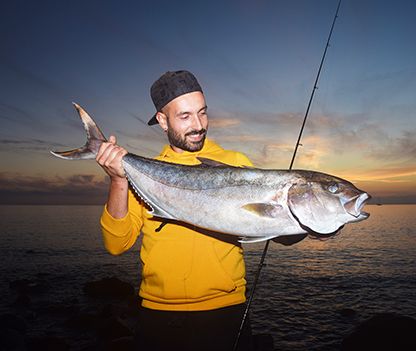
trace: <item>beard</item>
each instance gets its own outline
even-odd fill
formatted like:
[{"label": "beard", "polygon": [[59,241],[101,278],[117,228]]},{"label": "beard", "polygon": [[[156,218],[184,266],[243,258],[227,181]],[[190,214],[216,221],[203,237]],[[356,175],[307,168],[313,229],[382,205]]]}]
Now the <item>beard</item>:
[{"label": "beard", "polygon": [[[183,136],[176,132],[172,128],[168,128],[167,133],[168,139],[170,144],[185,151],[192,152],[200,151],[203,148],[206,137],[207,129],[202,129],[198,131],[192,131],[187,133]],[[198,142],[188,140],[187,135],[201,135],[203,136],[200,141],[196,141]]]}]

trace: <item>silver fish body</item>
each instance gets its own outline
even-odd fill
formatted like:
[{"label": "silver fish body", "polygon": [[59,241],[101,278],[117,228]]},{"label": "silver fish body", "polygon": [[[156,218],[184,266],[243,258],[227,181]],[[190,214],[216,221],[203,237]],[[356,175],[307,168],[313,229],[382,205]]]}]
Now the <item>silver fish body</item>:
[{"label": "silver fish body", "polygon": [[[254,242],[281,237],[298,236],[302,234],[331,235],[348,223],[360,221],[368,218],[369,214],[361,210],[370,196],[346,180],[323,173],[304,170],[273,170],[254,168],[240,168],[201,159],[201,165],[191,166],[169,163],[143,157],[129,153],[123,157],[122,163],[129,182],[138,195],[148,204],[154,216],[171,220],[184,222],[211,231],[238,236],[241,242]],[[66,159],[86,159],[94,157],[105,138],[90,116],[79,106],[75,104],[87,133],[88,139],[86,145],[78,149],[62,152],[51,152],[56,156]]]},{"label": "silver fish body", "polygon": [[367,213],[361,211],[365,201],[369,198],[368,194],[362,192],[346,181],[323,173],[303,170],[290,171],[249,168],[241,168],[223,165],[215,167],[197,166],[187,166],[148,159],[128,153],[123,159],[123,165],[130,183],[139,196],[151,207],[153,216],[186,222],[213,231],[239,236],[242,242],[255,242],[282,236],[310,233],[325,235],[336,233],[344,224],[362,220],[368,217]]}]

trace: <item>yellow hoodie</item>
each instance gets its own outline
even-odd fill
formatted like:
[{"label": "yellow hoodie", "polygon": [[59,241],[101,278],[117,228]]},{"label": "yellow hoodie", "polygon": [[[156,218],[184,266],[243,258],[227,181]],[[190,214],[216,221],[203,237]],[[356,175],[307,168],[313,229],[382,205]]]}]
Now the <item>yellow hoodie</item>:
[{"label": "yellow hoodie", "polygon": [[[233,244],[199,232],[197,228],[169,223],[158,232],[154,231],[161,225],[161,220],[150,215],[141,201],[129,190],[128,214],[124,218],[116,219],[109,214],[105,205],[101,220],[101,225],[105,246],[109,252],[115,255],[120,254],[132,247],[141,231],[143,235],[140,257],[143,265],[142,278],[139,294],[143,299],[142,305],[148,308],[162,310],[193,311],[214,309],[245,302],[245,267],[243,259],[243,251],[241,247]],[[190,165],[200,164],[196,157],[203,157],[234,166],[251,166],[249,159],[244,155],[240,153],[223,149],[211,140],[207,139],[202,150],[198,152],[191,152],[175,153],[168,144],[156,159],[174,163]],[[228,236],[221,236],[226,240]]]}]

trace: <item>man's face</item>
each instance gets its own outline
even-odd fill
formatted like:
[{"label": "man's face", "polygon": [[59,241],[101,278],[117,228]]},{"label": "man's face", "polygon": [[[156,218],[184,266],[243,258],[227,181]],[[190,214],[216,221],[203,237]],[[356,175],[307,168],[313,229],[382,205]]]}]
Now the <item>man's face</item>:
[{"label": "man's face", "polygon": [[194,92],[182,95],[169,102],[157,115],[157,118],[161,127],[167,132],[168,138],[171,146],[174,151],[179,152],[188,151],[193,152],[201,150],[204,144],[205,139],[208,126],[207,108],[204,96],[201,92]]}]

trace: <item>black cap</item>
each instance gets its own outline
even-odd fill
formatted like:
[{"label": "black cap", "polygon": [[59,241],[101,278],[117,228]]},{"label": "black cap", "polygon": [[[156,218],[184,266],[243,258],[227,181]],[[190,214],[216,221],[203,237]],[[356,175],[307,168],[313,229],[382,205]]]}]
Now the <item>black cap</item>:
[{"label": "black cap", "polygon": [[[152,100],[157,111],[158,112],[171,101],[180,96],[188,93],[198,91],[202,92],[202,89],[194,75],[188,71],[184,70],[178,71],[169,71],[164,74],[156,81],[153,84],[150,91]],[[148,125],[158,124],[156,114],[149,120]]]}]

